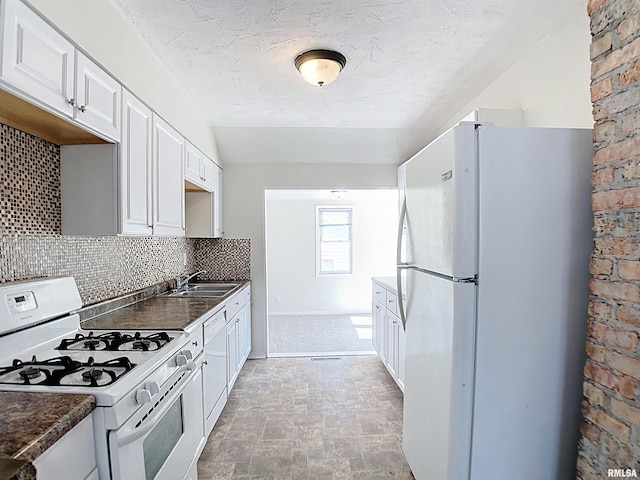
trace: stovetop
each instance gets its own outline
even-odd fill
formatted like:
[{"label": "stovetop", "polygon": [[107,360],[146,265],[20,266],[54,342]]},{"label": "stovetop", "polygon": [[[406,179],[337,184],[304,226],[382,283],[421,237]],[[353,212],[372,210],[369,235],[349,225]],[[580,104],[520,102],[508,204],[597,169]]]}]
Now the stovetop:
[{"label": "stovetop", "polygon": [[93,331],[87,334],[77,333],[74,337],[63,339],[57,349],[62,350],[91,351],[155,351],[165,346],[172,339],[167,332],[146,333],[136,332],[131,333],[115,332],[108,332],[95,335]]},{"label": "stovetop", "polygon": [[6,367],[0,367],[0,384],[27,385],[69,386],[100,387],[109,385],[131,370],[136,366],[126,357],[120,357],[102,362],[96,361],[95,357],[89,357],[86,362],[75,360],[68,356],[62,356],[40,360],[34,355],[30,361],[23,361],[19,359],[14,359],[11,365]]},{"label": "stovetop", "polygon": [[54,339],[0,362],[0,385],[49,386],[105,387],[114,383],[134,368],[155,356],[163,356],[160,350],[168,346],[181,332],[112,332],[74,331],[60,339]]},{"label": "stovetop", "polygon": [[114,418],[137,409],[136,391],[148,384],[161,385],[187,367],[191,368],[192,353],[189,349],[189,334],[181,330],[137,331],[124,329],[120,331],[84,330],[79,321],[79,315],[73,311],[82,305],[75,283],[71,277],[0,285],[0,390],[66,393],[89,393],[95,396],[98,406],[107,407],[118,405],[118,413],[114,413]]}]

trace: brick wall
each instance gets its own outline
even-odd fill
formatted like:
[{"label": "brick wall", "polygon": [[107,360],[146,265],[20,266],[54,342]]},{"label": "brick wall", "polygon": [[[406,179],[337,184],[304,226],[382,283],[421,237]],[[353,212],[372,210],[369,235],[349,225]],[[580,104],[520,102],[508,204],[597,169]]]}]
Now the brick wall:
[{"label": "brick wall", "polygon": [[593,135],[595,151],[592,179],[595,223],[595,242],[591,265],[592,274],[588,334],[586,349],[588,357],[585,367],[583,418],[577,465],[579,478],[585,480],[610,478],[609,469],[634,469],[640,477],[640,351],[638,347],[640,328],[640,2],[636,0],[590,0],[587,8],[591,19],[592,40],[591,49],[592,68],[591,95],[595,125]]}]

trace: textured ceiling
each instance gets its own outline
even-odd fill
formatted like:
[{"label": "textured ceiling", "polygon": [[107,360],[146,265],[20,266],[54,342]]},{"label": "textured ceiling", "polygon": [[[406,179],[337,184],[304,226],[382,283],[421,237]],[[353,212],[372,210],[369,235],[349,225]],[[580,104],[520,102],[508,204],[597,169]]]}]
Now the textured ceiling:
[{"label": "textured ceiling", "polygon": [[[569,15],[586,4],[584,0],[218,0],[111,0],[135,26],[149,46],[189,89],[217,127],[375,128],[382,129],[404,129],[454,113]],[[306,84],[292,64],[298,53],[315,48],[336,49],[346,56],[348,65],[333,84],[321,88]]]}]

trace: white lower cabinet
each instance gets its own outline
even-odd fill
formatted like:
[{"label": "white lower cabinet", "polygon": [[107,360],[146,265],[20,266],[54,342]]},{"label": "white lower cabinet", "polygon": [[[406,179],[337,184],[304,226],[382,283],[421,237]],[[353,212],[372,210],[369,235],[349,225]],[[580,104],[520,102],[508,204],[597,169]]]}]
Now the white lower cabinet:
[{"label": "white lower cabinet", "polygon": [[[98,479],[94,440],[94,433],[92,419],[92,415],[89,415],[37,458],[33,462],[38,480],[49,480],[54,479],[77,480]],[[73,461],[62,461],[62,459],[73,459]]]},{"label": "white lower cabinet", "polygon": [[227,325],[227,374],[228,390],[230,391],[236,380],[239,372],[238,365],[238,320],[235,316]]},{"label": "white lower cabinet", "polygon": [[205,437],[210,433],[222,410],[227,401],[227,343],[226,310],[223,309],[204,322],[204,336],[205,340],[204,347],[203,380],[203,397],[205,424]]},{"label": "white lower cabinet", "polygon": [[251,287],[247,285],[220,306],[216,310],[203,324],[204,335],[203,389],[204,421],[205,438],[210,434],[226,403],[229,395],[241,370],[251,351]]},{"label": "white lower cabinet", "polygon": [[398,315],[397,296],[395,289],[393,289],[391,279],[384,281],[374,279],[373,284],[372,307],[372,343],[379,357],[400,388],[404,393],[405,353],[406,338],[402,322]]}]

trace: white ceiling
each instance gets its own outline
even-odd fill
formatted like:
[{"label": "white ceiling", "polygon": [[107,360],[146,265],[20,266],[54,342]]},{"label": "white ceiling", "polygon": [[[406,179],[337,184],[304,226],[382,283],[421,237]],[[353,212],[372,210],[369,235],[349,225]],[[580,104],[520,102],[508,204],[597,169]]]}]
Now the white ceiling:
[{"label": "white ceiling", "polygon": [[[241,145],[266,128],[274,128],[275,139],[292,129],[354,129],[354,138],[359,137],[364,129],[394,129],[400,131],[434,123],[452,115],[579,7],[584,8],[584,0],[209,0],[111,0],[135,26],[148,45],[188,88],[211,119],[224,161],[242,161]],[[315,48],[336,49],[346,56],[348,64],[333,85],[314,87],[303,80],[292,63],[300,52]],[[294,161],[297,152],[282,152],[282,161]],[[323,130],[328,137],[320,143],[331,142],[334,134]],[[249,127],[244,138],[237,131]]]}]

